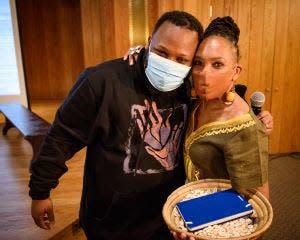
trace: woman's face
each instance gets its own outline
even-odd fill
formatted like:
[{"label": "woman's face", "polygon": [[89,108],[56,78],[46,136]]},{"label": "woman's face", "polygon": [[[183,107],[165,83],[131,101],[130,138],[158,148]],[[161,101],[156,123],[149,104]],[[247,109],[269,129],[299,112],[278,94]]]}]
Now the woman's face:
[{"label": "woman's face", "polygon": [[195,56],[193,65],[192,74],[193,82],[196,93],[201,99],[210,100],[220,98],[233,86],[233,82],[238,78],[241,68],[237,63],[236,49],[230,41],[223,37],[219,36],[210,36],[203,41],[200,45]]}]

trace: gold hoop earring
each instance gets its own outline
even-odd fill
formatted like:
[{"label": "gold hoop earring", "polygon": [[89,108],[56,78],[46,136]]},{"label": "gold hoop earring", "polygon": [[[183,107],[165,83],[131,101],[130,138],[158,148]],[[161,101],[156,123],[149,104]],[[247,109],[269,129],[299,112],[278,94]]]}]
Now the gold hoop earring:
[{"label": "gold hoop earring", "polygon": [[235,85],[233,85],[233,86],[229,91],[224,94],[224,102],[226,105],[230,105],[234,102],[235,96]]}]

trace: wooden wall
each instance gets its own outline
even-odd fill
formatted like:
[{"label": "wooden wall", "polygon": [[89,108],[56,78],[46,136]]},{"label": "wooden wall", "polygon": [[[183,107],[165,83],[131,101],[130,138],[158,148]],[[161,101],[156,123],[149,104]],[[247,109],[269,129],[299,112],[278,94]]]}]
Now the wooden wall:
[{"label": "wooden wall", "polygon": [[17,6],[26,77],[29,96],[30,100],[39,99],[60,99],[64,98],[72,86],[78,75],[85,67],[98,64],[106,60],[122,56],[129,46],[128,21],[129,23],[128,8],[128,0],[57,0],[53,1],[41,0],[17,0]]},{"label": "wooden wall", "polygon": [[61,0],[57,1],[37,0],[17,0],[17,7],[18,17],[25,72],[29,96],[29,100],[36,99],[62,99],[73,84],[74,80],[84,66],[81,24],[80,13],[80,4],[79,0]]},{"label": "wooden wall", "polygon": [[83,40],[84,58],[85,66],[91,66],[110,59],[123,56],[129,47],[129,15],[128,17],[129,7],[128,0],[82,0],[81,3],[82,32]]},{"label": "wooden wall", "polygon": [[[240,43],[243,71],[239,81],[248,86],[248,96],[255,91],[261,91],[265,93],[266,99],[265,109],[269,110],[274,116],[274,130],[270,138],[270,153],[300,151],[300,128],[299,124],[300,110],[300,84],[298,80],[300,65],[300,13],[300,0],[145,0],[148,8],[148,27],[150,34],[157,19],[163,12],[176,9],[190,12],[200,20],[205,28],[212,19],[218,16],[230,15],[235,19],[241,30]],[[110,59],[122,56],[130,45],[129,38],[129,0],[57,0],[53,1],[39,0],[17,0],[18,7],[26,76],[28,83],[30,99],[61,99],[66,95],[81,70],[85,67],[97,64]]]}]

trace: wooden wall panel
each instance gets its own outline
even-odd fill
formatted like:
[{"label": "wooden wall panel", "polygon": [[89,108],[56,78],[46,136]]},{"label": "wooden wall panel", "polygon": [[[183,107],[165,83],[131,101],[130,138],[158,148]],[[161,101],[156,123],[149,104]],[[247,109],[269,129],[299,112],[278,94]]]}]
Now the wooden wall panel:
[{"label": "wooden wall panel", "polygon": [[286,113],[282,104],[283,100],[283,94],[278,90],[282,90],[285,76],[286,63],[287,57],[287,42],[288,28],[287,28],[289,21],[288,22],[289,6],[289,1],[277,1],[276,20],[277,24],[276,25],[275,46],[274,67],[274,72],[272,92],[272,106],[271,111],[274,117],[274,125],[276,129],[272,134],[272,136],[275,140],[271,142],[270,147],[277,153],[281,147],[281,132],[285,130],[282,129],[282,125],[287,124],[282,121],[283,111],[286,115]]},{"label": "wooden wall panel", "polygon": [[149,0],[148,3],[148,25],[149,35],[151,35],[154,28],[154,26],[159,16],[159,0]]},{"label": "wooden wall panel", "polygon": [[[200,2],[197,0],[185,0],[187,1],[183,1],[183,10],[186,11],[187,11],[193,15],[196,16],[198,15],[199,7],[198,3]],[[207,2],[209,2],[208,0]]]},{"label": "wooden wall panel", "polygon": [[115,48],[115,57],[119,57],[123,56],[125,51],[128,49],[129,45],[129,39],[128,35],[129,27],[129,15],[128,17],[129,7],[128,0],[115,0],[114,4],[115,22],[115,37],[116,41]]},{"label": "wooden wall panel", "polygon": [[213,8],[212,15],[211,19],[215,19],[216,17],[220,17],[224,16],[225,12],[224,14],[224,8],[225,0],[211,0],[211,5]]},{"label": "wooden wall panel", "polygon": [[[273,75],[274,57],[275,39],[276,14],[276,0],[265,0],[264,3],[263,25],[262,42],[261,63],[260,68],[261,66],[261,71],[259,79],[259,83],[251,90],[256,91],[258,90],[264,92],[266,100],[264,107],[266,109],[271,110],[272,95],[271,91],[272,87]],[[249,75],[249,81],[251,79]]]},{"label": "wooden wall panel", "polygon": [[81,14],[83,34],[84,56],[85,67],[95,65],[104,61],[118,57],[122,57],[129,47],[129,15],[128,17],[129,9],[129,4],[127,0],[85,0],[81,2]]},{"label": "wooden wall panel", "polygon": [[273,148],[278,152],[282,152],[299,151],[299,145],[300,128],[299,119],[300,115],[299,94],[300,87],[299,80],[299,75],[300,61],[299,57],[300,53],[300,46],[299,42],[300,36],[300,19],[299,12],[300,8],[299,1],[293,0],[283,2],[279,0],[277,2],[277,19],[275,44],[274,75],[273,80],[272,103],[272,112],[274,113],[275,121],[275,125],[278,130],[274,132],[274,140],[271,146]]},{"label": "wooden wall panel", "polygon": [[198,2],[197,13],[196,17],[199,19],[201,23],[204,28],[205,29],[208,25],[211,19],[210,18],[210,1],[204,0],[200,0],[202,1],[196,1]]},{"label": "wooden wall panel", "polygon": [[[290,7],[289,35],[288,42],[289,47],[288,56],[288,64],[286,70],[287,73],[285,78],[288,95],[285,94],[286,90],[283,91],[284,99],[282,105],[286,106],[288,105],[287,109],[288,113],[284,115],[285,120],[289,126],[285,134],[291,134],[291,148],[287,150],[292,152],[300,151],[300,122],[299,124],[300,116],[300,83],[299,79],[300,73],[300,15],[299,17],[300,9],[300,1],[296,0],[292,0]],[[285,144],[283,144],[279,150],[279,152],[286,151],[288,143],[285,140]],[[282,142],[286,136],[283,136]]]},{"label": "wooden wall panel", "polygon": [[234,17],[232,18],[236,18],[238,9],[238,2],[241,2],[238,0],[224,0],[224,11],[225,15],[228,15]]},{"label": "wooden wall panel", "polygon": [[159,16],[163,14],[164,12],[174,10],[182,10],[182,1],[180,0],[159,0],[158,3],[158,10]]},{"label": "wooden wall panel", "polygon": [[23,54],[26,80],[30,99],[62,99],[69,90],[77,76],[83,67],[83,53],[81,36],[80,11],[79,0],[40,1],[34,0],[23,1],[19,0],[17,3],[17,8],[20,28],[21,43]]},{"label": "wooden wall panel", "polygon": [[262,59],[263,41],[263,30],[264,8],[264,1],[258,0],[251,0],[251,10],[249,40],[249,56],[248,63],[245,67],[248,71],[247,81],[246,79],[248,90],[248,97],[255,91],[265,91],[261,86],[263,83],[260,78],[262,69],[261,68]]},{"label": "wooden wall panel", "polygon": [[85,66],[92,66],[111,58],[114,53],[113,45],[115,45],[114,32],[114,22],[113,1],[102,1],[86,0],[81,2],[81,16],[83,33],[84,59]]}]

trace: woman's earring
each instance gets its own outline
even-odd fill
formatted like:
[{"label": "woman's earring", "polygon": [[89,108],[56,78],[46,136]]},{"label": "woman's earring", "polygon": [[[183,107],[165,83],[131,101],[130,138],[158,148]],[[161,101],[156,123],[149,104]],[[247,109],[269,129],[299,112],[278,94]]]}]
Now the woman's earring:
[{"label": "woman's earring", "polygon": [[233,102],[235,98],[235,87],[233,84],[233,87],[229,90],[231,91],[229,91],[224,94],[224,103],[227,105],[231,105]]}]

